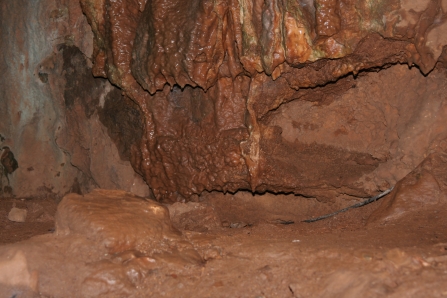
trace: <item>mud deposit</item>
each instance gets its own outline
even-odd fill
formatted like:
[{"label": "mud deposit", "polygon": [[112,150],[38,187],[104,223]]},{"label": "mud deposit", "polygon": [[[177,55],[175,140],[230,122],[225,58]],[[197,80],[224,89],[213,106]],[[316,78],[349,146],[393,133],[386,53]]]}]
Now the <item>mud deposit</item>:
[{"label": "mud deposit", "polygon": [[[29,209],[27,223],[14,223],[4,219],[14,201],[2,202],[2,242],[17,242],[0,246],[0,297],[384,297],[447,297],[447,205],[443,196],[436,206],[426,205],[418,211],[410,210],[394,217],[380,216],[393,211],[384,207],[395,204],[408,182],[408,177],[384,200],[312,224],[300,222],[305,219],[332,211],[352,203],[348,200],[337,200],[330,204],[292,195],[254,195],[243,192],[225,195],[217,192],[202,194],[196,202],[178,203],[167,206],[120,191],[97,190],[87,195],[69,194],[59,204],[55,218],[57,230],[52,234],[54,201],[43,201],[41,215],[36,217],[36,202],[15,201],[17,208]],[[421,184],[414,183],[412,191],[417,192]],[[20,242],[15,241],[45,233]]]}]

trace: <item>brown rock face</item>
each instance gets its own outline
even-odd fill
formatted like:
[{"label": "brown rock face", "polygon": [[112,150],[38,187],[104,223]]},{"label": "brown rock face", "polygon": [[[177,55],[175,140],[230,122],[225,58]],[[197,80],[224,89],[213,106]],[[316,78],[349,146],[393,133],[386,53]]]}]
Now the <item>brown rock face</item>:
[{"label": "brown rock face", "polygon": [[[446,198],[446,186],[447,174],[446,167],[447,155],[444,147],[442,152],[435,152],[431,154],[411,172],[400,181],[399,181],[391,195],[386,198],[378,209],[373,213],[369,219],[370,222],[377,221],[384,224],[390,221],[394,221],[404,215],[423,211],[432,206],[445,202]],[[445,147],[445,141],[441,144]]]},{"label": "brown rock face", "polygon": [[[373,3],[347,0],[321,1],[237,1],[233,0],[211,1],[204,0],[190,1],[171,0],[155,1],[103,1],[81,0],[81,4],[94,33],[93,74],[106,77],[139,105],[144,118],[144,132],[131,164],[152,188],[158,199],[178,200],[206,190],[234,191],[245,188],[257,192],[292,192],[310,196],[331,197],[339,193],[363,196],[388,187],[411,171],[438,142],[447,136],[443,127],[445,72],[440,68],[447,39],[447,7],[443,1],[382,1]],[[426,77],[417,70],[401,66],[395,66],[378,73],[366,71],[402,64],[417,65]],[[440,67],[432,72],[439,58]]]},{"label": "brown rock face", "polygon": [[91,29],[78,1],[52,0],[31,1],[0,1],[0,48],[3,57],[0,61],[2,76],[0,83],[0,148],[9,147],[20,167],[13,171],[14,165],[8,162],[7,178],[2,172],[0,176],[0,196],[34,197],[39,196],[60,198],[68,192],[86,193],[94,188],[123,189],[144,196],[151,194],[149,188],[140,176],[132,168],[130,161],[138,151],[131,148],[139,146],[143,129],[143,118],[138,106],[105,79],[95,79],[92,75],[91,55],[93,50]]}]

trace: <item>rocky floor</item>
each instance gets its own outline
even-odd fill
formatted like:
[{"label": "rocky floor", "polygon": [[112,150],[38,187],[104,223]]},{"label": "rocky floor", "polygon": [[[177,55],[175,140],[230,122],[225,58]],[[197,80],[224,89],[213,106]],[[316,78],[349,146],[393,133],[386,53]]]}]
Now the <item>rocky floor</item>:
[{"label": "rocky floor", "polygon": [[[2,198],[0,201],[0,244],[12,243],[28,239],[33,236],[50,233],[54,231],[54,216],[57,206],[57,202],[53,199],[36,199],[38,198],[22,199]],[[21,210],[26,210],[25,222],[17,222],[9,220],[8,217],[13,208]]]},{"label": "rocky floor", "polygon": [[[377,202],[316,223],[303,223],[304,219],[336,209],[350,202],[340,200],[329,203],[291,195],[253,195],[241,192],[234,194],[209,193],[201,196],[196,202],[178,203],[166,207],[155,202],[144,200],[123,192],[100,190],[83,197],[74,195],[65,198],[59,205],[55,217],[56,202],[49,200],[1,201],[2,228],[0,254],[0,297],[361,297],[447,297],[447,210],[445,202],[416,211],[411,211],[393,221],[372,221],[368,220],[381,203]],[[18,224],[4,219],[15,202],[16,208],[28,209],[27,221]],[[38,204],[45,211],[39,215],[34,210],[39,209]],[[52,233],[55,219],[56,231]],[[28,240],[23,239],[40,234]]]}]

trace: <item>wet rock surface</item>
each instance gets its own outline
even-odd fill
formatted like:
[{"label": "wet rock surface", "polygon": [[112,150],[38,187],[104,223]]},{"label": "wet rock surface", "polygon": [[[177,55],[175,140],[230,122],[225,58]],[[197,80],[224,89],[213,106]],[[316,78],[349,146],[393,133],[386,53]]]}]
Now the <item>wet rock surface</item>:
[{"label": "wet rock surface", "polygon": [[[388,188],[413,170],[446,136],[441,124],[445,73],[445,46],[446,8],[443,1],[384,1],[371,5],[349,1],[195,1],[192,5],[177,1],[55,1],[44,0],[31,4],[2,4],[2,47],[7,57],[23,52],[27,59],[2,59],[2,68],[10,70],[2,81],[2,121],[0,125],[1,145],[10,146],[21,166],[10,177],[4,196],[50,196],[60,198],[67,192],[87,193],[95,188],[122,189],[144,196],[151,194],[150,186],[156,198],[168,202],[182,201],[205,191],[289,192],[302,195],[329,199],[343,192],[363,197]],[[28,11],[39,11],[18,39],[10,30],[11,24],[19,26]],[[31,48],[38,49],[36,55],[28,55]]]},{"label": "wet rock surface", "polygon": [[[0,1],[0,48],[6,59],[0,59],[0,119],[0,148],[9,147],[20,167],[2,162],[0,213],[0,262],[0,292],[8,297],[330,297],[334,296],[403,297],[445,296],[447,264],[446,209],[446,120],[447,1],[375,1],[327,0],[306,1],[164,0],[160,1],[130,0],[41,0],[37,1]],[[336,211],[393,187],[392,193],[377,202],[310,224],[302,221]],[[11,209],[27,214],[16,222],[8,219]]]},{"label": "wet rock surface", "polygon": [[[417,127],[439,132],[438,124],[424,117],[435,117],[436,112],[428,107],[434,99],[440,105],[444,97],[430,94],[444,89],[445,73],[441,68],[430,73],[442,56],[444,44],[445,8],[441,2],[384,1],[371,6],[343,1],[303,1],[299,2],[257,1],[195,1],[193,5],[178,1],[138,2],[134,1],[94,2],[83,0],[81,4],[94,33],[93,74],[110,79],[140,106],[145,122],[145,131],[139,147],[140,155],[131,163],[152,188],[157,199],[180,201],[206,190],[233,191],[247,189],[257,192],[292,192],[300,195],[329,197],[344,192],[364,196],[385,189],[410,172],[429,152],[428,145],[441,141],[441,136],[428,135],[428,142],[402,157],[400,153],[409,147],[399,136],[415,140],[420,138]],[[394,66],[384,75],[366,71],[389,67],[396,64],[417,65],[428,78],[419,74],[417,69],[403,70],[404,66]],[[280,110],[298,115],[277,114]],[[402,121],[394,118],[404,114]],[[391,168],[400,170],[391,174]]]}]

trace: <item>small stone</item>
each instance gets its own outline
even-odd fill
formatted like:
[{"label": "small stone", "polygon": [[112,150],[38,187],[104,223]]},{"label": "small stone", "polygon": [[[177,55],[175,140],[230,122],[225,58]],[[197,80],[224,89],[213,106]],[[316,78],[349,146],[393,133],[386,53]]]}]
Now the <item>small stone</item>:
[{"label": "small stone", "polygon": [[212,248],[206,249],[203,254],[204,261],[205,260],[209,260],[221,258],[221,252],[219,248],[214,247]]},{"label": "small stone", "polygon": [[243,228],[247,226],[248,226],[248,224],[244,222],[239,222],[237,223],[232,223],[230,224],[230,228]]},{"label": "small stone", "polygon": [[27,210],[14,207],[13,207],[9,213],[8,215],[8,219],[11,221],[16,222],[25,222],[27,215]]}]

